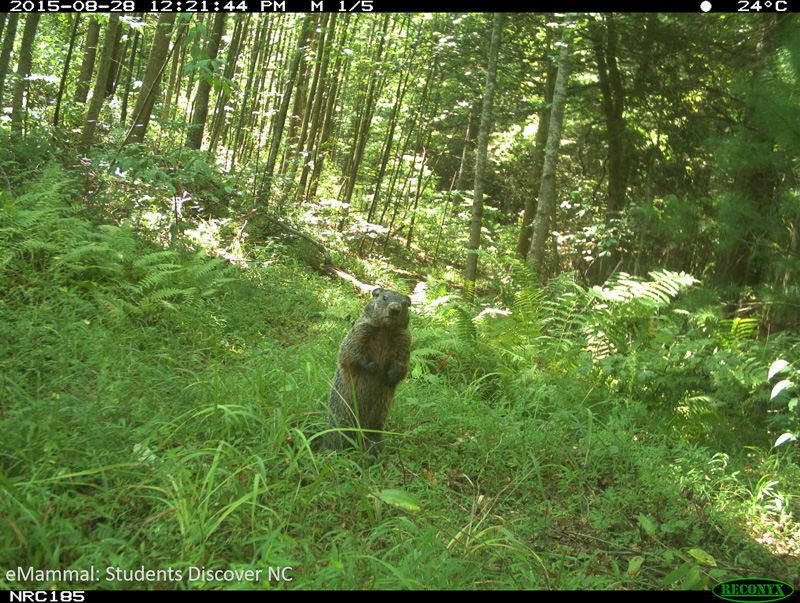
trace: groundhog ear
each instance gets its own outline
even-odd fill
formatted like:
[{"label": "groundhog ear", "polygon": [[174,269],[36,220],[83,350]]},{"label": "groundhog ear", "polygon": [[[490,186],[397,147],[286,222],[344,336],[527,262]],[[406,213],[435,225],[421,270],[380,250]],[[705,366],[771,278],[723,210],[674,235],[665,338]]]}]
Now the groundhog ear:
[{"label": "groundhog ear", "polygon": [[377,297],[381,294],[383,290],[380,288],[375,288],[374,290],[373,288],[372,295],[373,297]]}]

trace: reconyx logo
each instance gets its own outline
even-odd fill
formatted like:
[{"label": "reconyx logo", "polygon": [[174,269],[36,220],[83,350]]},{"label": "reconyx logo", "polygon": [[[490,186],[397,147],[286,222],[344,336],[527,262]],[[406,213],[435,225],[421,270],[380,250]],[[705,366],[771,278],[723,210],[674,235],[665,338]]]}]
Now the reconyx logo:
[{"label": "reconyx logo", "polygon": [[739,579],[724,582],[716,585],[712,590],[715,595],[728,601],[737,602],[754,602],[763,603],[780,600],[790,596],[793,592],[793,588],[789,584],[769,579]]}]

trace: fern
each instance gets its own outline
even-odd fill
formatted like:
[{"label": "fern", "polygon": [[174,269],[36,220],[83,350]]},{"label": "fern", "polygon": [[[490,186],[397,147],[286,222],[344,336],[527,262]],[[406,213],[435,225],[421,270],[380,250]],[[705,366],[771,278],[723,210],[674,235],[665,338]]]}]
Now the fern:
[{"label": "fern", "polygon": [[[57,286],[85,295],[114,316],[140,316],[162,311],[175,312],[185,308],[196,312],[204,300],[216,294],[222,285],[232,279],[227,276],[228,265],[222,260],[207,258],[203,252],[186,254],[175,250],[155,249],[138,235],[130,225],[94,225],[66,203],[61,191],[68,181],[58,169],[45,172],[40,180],[14,199],[4,195],[4,211],[0,212],[0,267],[8,285],[35,278],[37,283],[47,278]],[[22,281],[11,284],[12,278]]]},{"label": "fern", "polygon": [[759,323],[758,319],[750,318],[736,318],[722,320],[719,324],[713,331],[717,339],[726,347],[732,347],[745,341],[753,339],[758,335]]},{"label": "fern", "polygon": [[634,341],[648,338],[650,334],[651,324],[660,309],[664,308],[678,295],[696,283],[696,279],[687,274],[667,271],[655,271],[650,273],[651,280],[646,280],[623,273],[613,274],[604,287],[595,287],[589,292],[594,298],[585,330],[588,348],[596,358],[601,359],[613,354],[625,354],[631,347]]}]

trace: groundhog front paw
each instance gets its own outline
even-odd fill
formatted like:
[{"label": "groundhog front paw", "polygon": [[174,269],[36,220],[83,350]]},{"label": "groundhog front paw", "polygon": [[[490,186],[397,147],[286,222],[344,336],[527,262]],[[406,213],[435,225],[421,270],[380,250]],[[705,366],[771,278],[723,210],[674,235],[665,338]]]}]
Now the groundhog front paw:
[{"label": "groundhog front paw", "polygon": [[388,371],[386,381],[388,385],[396,385],[403,377],[403,365],[394,364]]}]

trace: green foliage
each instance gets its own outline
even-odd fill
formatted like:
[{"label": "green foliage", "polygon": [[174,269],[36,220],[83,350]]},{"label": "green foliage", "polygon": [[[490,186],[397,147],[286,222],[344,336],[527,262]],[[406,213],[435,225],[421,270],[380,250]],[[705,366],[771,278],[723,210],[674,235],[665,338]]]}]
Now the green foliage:
[{"label": "green foliage", "polygon": [[[29,179],[34,179],[38,176],[53,150],[53,142],[51,134],[44,127],[38,128],[24,136],[13,130],[0,128],[0,175],[2,176],[1,187],[7,194],[11,194],[18,184]],[[7,186],[11,190],[6,190]]]},{"label": "green foliage", "polygon": [[[159,250],[149,245],[138,236],[129,222],[119,226],[105,225],[95,226],[80,214],[79,208],[71,207],[65,199],[64,190],[69,184],[58,169],[53,168],[44,174],[40,182],[15,199],[6,198],[3,212],[0,216],[1,267],[4,271],[7,286],[21,286],[25,278],[40,286],[44,285],[88,298],[105,307],[110,315],[148,317],[164,309],[175,311],[180,305],[199,311],[203,301],[215,295],[223,284],[231,280],[226,274],[224,259],[207,259],[204,252],[189,253],[181,250]],[[47,293],[41,291],[25,291],[25,296],[41,296]]]},{"label": "green foliage", "polygon": [[[800,398],[797,391],[797,376],[792,380],[785,377],[776,382],[770,394],[770,401],[779,403],[786,400],[785,411],[771,417],[771,423],[776,430],[784,431],[775,442],[776,447],[797,441],[800,434]],[[768,374],[768,379],[772,380],[783,373],[791,371],[791,366],[786,360],[778,359],[771,365]],[[800,375],[800,371],[794,371],[796,375]]]},{"label": "green foliage", "polygon": [[[654,337],[653,328],[659,321],[670,320],[663,315],[671,301],[697,283],[690,275],[665,271],[653,272],[650,281],[621,273],[612,277],[605,286],[586,289],[576,282],[574,275],[562,275],[541,287],[521,264],[518,269],[520,277],[510,282],[518,284],[501,292],[511,309],[484,308],[477,315],[456,298],[444,296],[434,299],[421,312],[433,312],[433,325],[441,330],[427,332],[421,347],[440,350],[440,355],[446,351],[458,357],[463,365],[476,367],[469,372],[482,375],[495,374],[501,377],[505,387],[517,388],[523,396],[531,377],[543,368],[585,375],[591,369],[617,373],[619,364],[641,347],[650,346]],[[443,292],[433,286],[428,291],[429,297]]]}]

